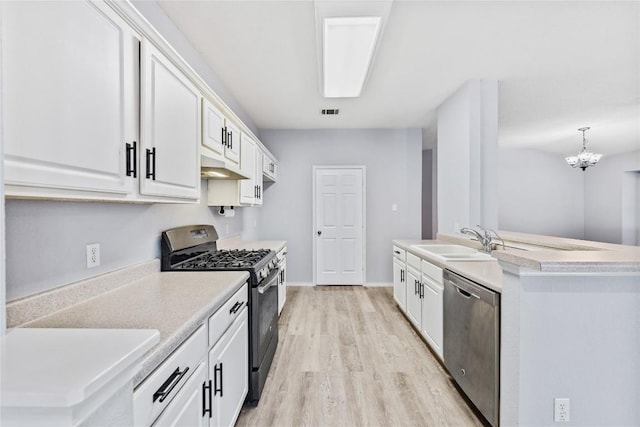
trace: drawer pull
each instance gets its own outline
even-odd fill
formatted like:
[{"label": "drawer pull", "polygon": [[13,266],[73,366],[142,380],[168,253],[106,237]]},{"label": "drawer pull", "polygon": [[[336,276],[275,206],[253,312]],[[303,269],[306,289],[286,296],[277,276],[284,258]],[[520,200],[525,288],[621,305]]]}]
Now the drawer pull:
[{"label": "drawer pull", "polygon": [[243,302],[237,301],[231,309],[230,307],[229,313],[231,314],[235,314],[244,304]]},{"label": "drawer pull", "polygon": [[153,402],[159,399],[159,402],[163,402],[165,400],[175,387],[189,370],[189,367],[187,367],[181,372],[178,367],[161,386],[153,395]]},{"label": "drawer pull", "polygon": [[394,249],[394,253],[399,255],[401,253],[399,251],[395,250]]}]

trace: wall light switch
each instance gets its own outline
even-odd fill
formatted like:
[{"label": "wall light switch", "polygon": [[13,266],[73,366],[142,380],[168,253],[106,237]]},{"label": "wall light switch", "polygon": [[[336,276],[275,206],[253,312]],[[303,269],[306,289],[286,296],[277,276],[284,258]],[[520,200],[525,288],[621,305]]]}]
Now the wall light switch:
[{"label": "wall light switch", "polygon": [[397,204],[392,204],[392,211],[395,212],[398,210]]}]

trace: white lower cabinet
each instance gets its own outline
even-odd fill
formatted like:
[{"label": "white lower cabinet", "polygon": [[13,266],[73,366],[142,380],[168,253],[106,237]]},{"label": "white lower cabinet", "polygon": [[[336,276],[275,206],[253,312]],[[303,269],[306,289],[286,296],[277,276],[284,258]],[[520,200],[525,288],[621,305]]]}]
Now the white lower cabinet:
[{"label": "white lower cabinet", "polygon": [[421,326],[422,308],[420,292],[421,292],[420,281],[420,272],[414,269],[409,265],[406,270],[407,274],[407,296],[406,313],[410,320],[416,327],[420,328]]},{"label": "white lower cabinet", "polygon": [[287,250],[286,246],[280,250],[277,255],[279,266],[278,291],[278,314],[280,315],[286,301],[286,259]]},{"label": "white lower cabinet", "polygon": [[443,355],[443,293],[444,289],[442,283],[438,283],[427,275],[423,275],[422,279],[423,287],[422,312],[422,322],[421,333],[438,356],[442,359]]},{"label": "white lower cabinet", "polygon": [[406,271],[405,264],[395,259],[394,258],[393,265],[393,274],[394,294],[394,298],[399,307],[403,310],[406,310],[407,290],[407,284],[405,275]]},{"label": "white lower cabinet", "polygon": [[134,390],[134,426],[145,426],[216,427],[234,425],[247,395],[249,382],[248,359],[249,354],[248,317],[248,288],[246,283],[214,313],[157,368]]},{"label": "white lower cabinet", "polygon": [[202,410],[202,404],[205,391],[205,386],[207,379],[207,366],[206,361],[202,361],[194,373],[177,395],[174,400],[154,423],[154,427],[180,427],[185,426],[204,427],[209,424],[209,417],[204,414]]},{"label": "white lower cabinet", "polygon": [[[442,360],[443,354],[443,269],[412,254],[394,245],[393,269],[394,285],[394,299],[401,310],[419,331],[424,339]],[[406,264],[400,260],[406,259]]]},{"label": "white lower cabinet", "polygon": [[248,391],[248,309],[244,308],[241,315],[235,321],[227,333],[220,340],[209,353],[209,374],[211,385],[211,422],[210,427],[234,426]]}]

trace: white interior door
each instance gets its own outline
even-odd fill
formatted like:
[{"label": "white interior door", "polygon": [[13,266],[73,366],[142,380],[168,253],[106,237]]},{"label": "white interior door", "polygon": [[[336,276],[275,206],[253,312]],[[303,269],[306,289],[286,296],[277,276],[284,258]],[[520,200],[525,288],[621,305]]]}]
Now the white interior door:
[{"label": "white interior door", "polygon": [[362,167],[346,168],[323,168],[317,167],[314,174],[315,224],[316,284],[323,285],[360,285],[364,283],[364,211],[363,206],[364,196],[364,171]]}]

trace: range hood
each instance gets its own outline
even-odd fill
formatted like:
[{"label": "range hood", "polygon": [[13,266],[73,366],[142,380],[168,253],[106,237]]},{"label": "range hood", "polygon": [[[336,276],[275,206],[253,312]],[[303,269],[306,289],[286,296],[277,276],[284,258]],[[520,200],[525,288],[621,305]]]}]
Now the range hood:
[{"label": "range hood", "polygon": [[206,179],[227,180],[232,180],[251,179],[235,165],[227,161],[213,158],[205,155],[201,155],[201,177]]}]

